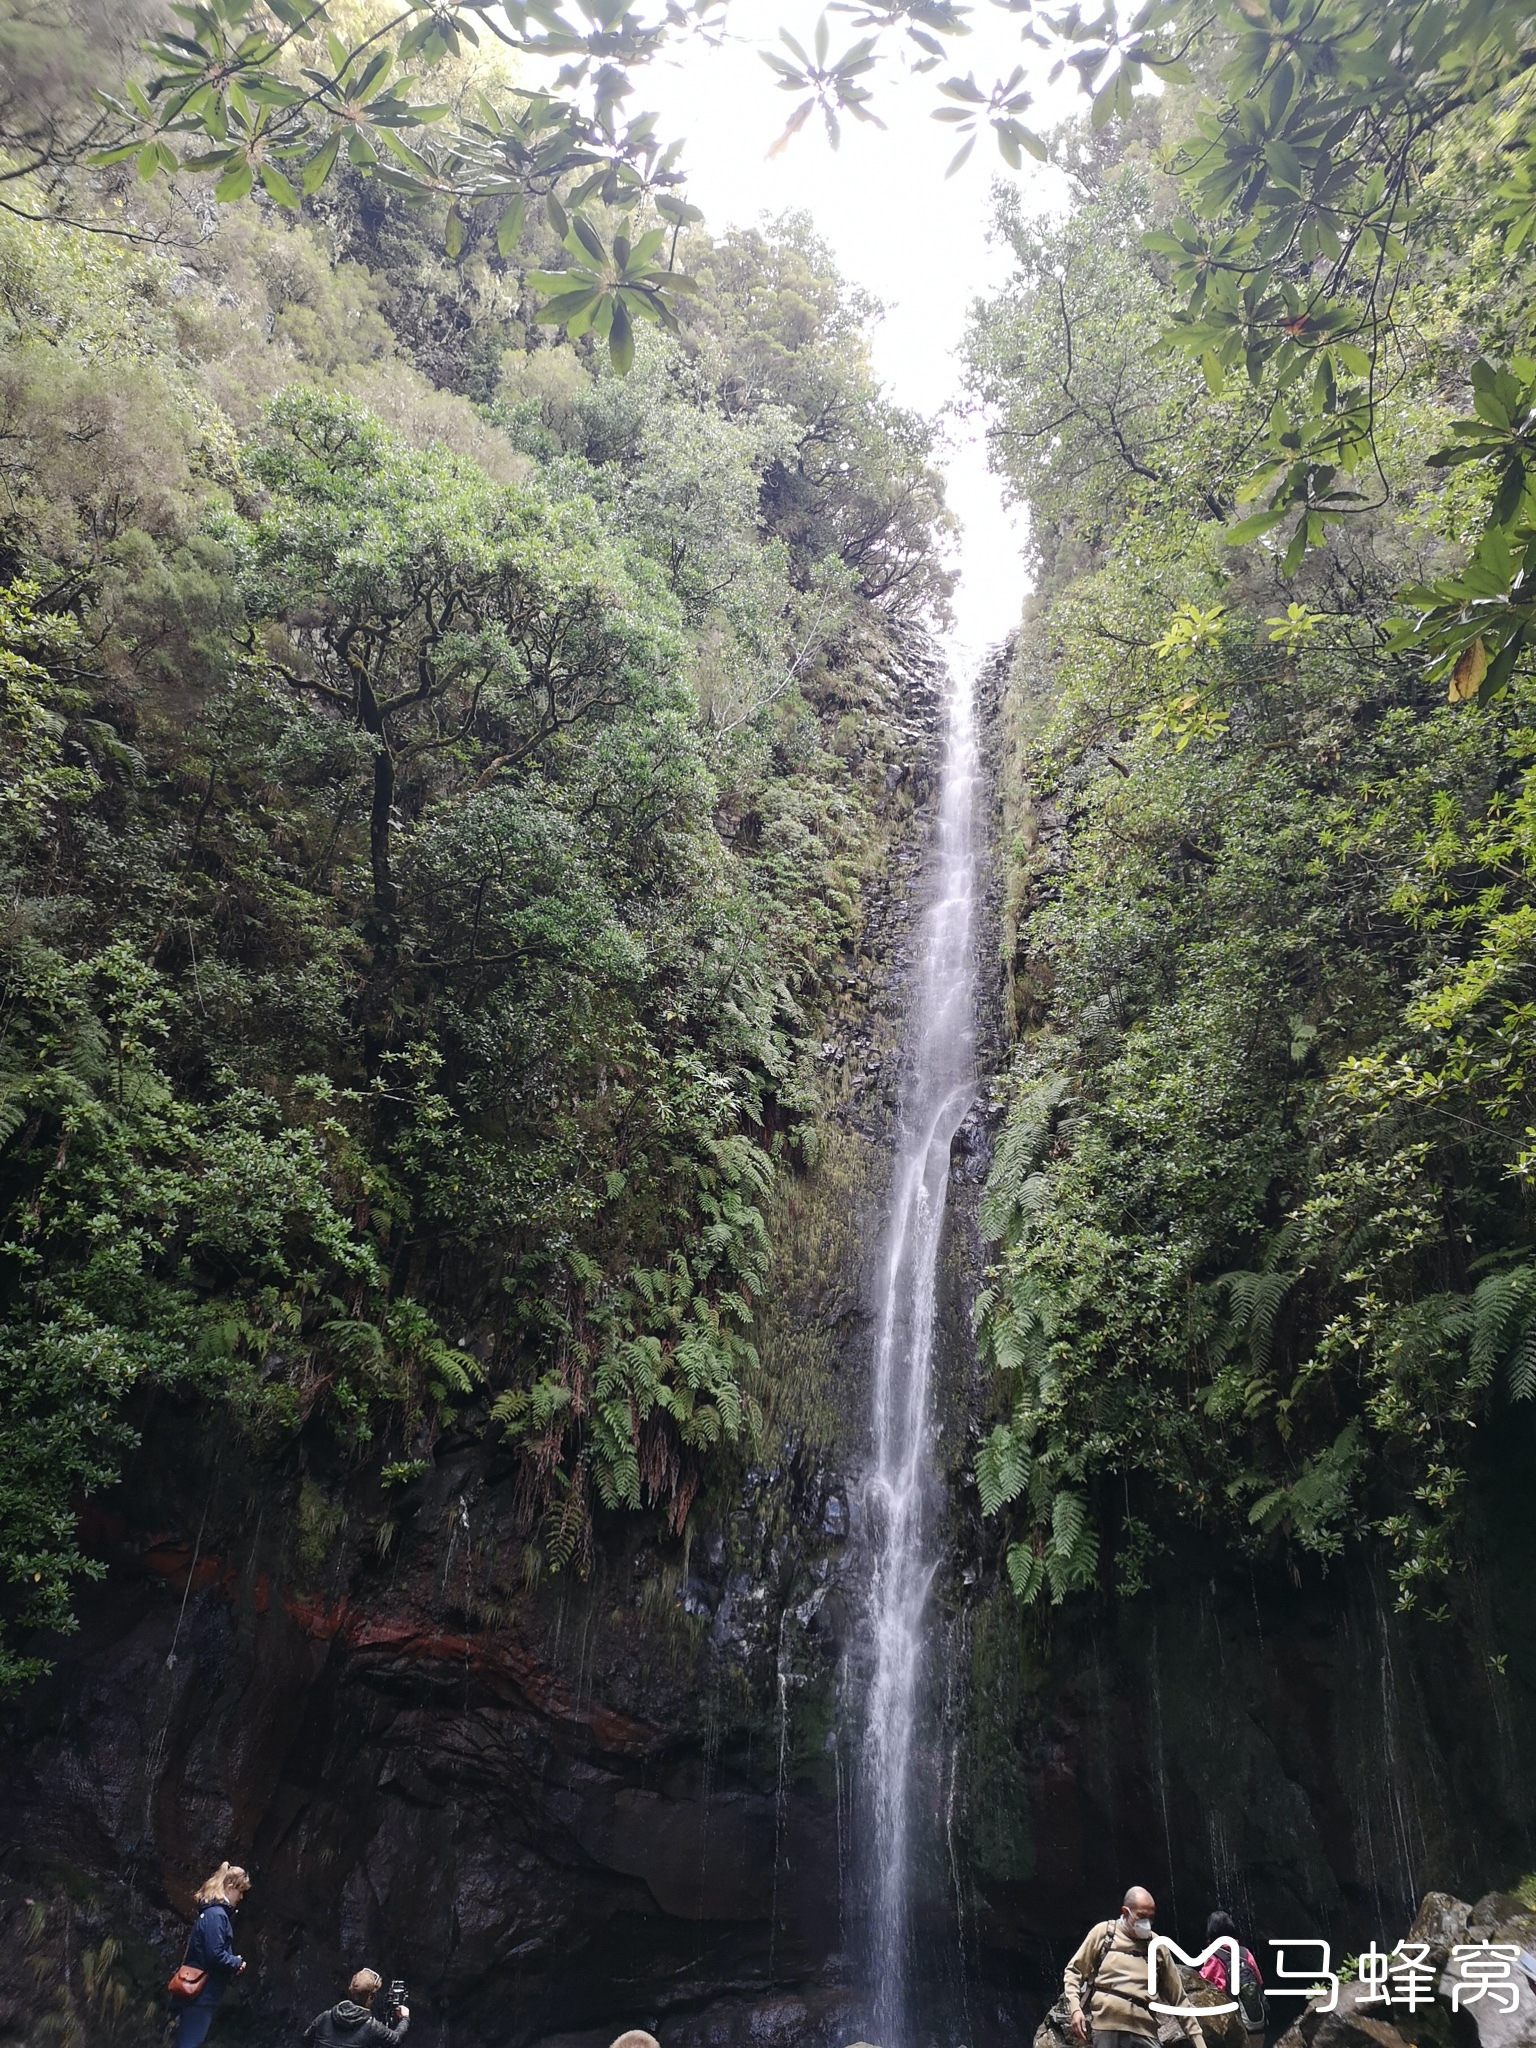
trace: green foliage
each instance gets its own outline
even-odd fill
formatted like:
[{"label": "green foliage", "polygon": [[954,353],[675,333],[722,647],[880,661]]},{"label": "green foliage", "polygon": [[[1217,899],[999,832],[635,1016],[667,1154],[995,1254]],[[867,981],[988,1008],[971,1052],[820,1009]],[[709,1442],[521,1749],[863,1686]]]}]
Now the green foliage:
[{"label": "green foliage", "polygon": [[[10,507],[0,611],[4,1006],[0,1006],[0,1683],[34,1675],[84,1573],[75,1506],[111,1483],[150,1387],[228,1407],[271,1457],[301,1466],[294,1567],[313,1576],[345,1535],[344,1494],[293,1442],[322,1432],[393,1491],[425,1471],[444,1427],[499,1432],[514,1460],[517,1532],[552,1565],[586,1566],[606,1517],[643,1511],[680,1536],[697,1493],[760,1448],[771,1397],[755,1341],[773,1207],[821,1108],[812,1043],[883,839],[887,767],[906,742],[890,669],[898,634],[943,600],[942,519],[923,426],[885,406],[864,368],[861,313],[801,224],[698,253],[701,289],[682,334],[646,337],[626,382],[482,309],[502,387],[483,412],[426,384],[378,309],[396,304],[377,275],[243,209],[230,210],[189,274],[53,224],[0,230],[0,386]],[[857,707],[861,747],[826,744]]]},{"label": "green foliage", "polygon": [[[1174,156],[1191,214],[1151,236],[1181,299],[1170,338],[1199,361],[1214,391],[1236,370],[1272,399],[1258,463],[1242,485],[1245,500],[1269,493],[1268,505],[1233,528],[1232,540],[1247,539],[1294,518],[1283,567],[1290,574],[1333,522],[1366,500],[1380,409],[1390,400],[1407,277],[1434,218],[1421,197],[1433,153],[1444,147],[1447,124],[1503,120],[1502,99],[1521,76],[1528,23],[1523,9],[1511,5],[1297,6],[1277,0],[1271,6],[1220,8],[1220,28],[1234,37],[1221,66],[1220,93]],[[1507,599],[1513,577],[1492,543],[1515,534],[1525,478],[1519,427],[1520,373],[1472,365],[1474,401],[1482,426],[1432,461],[1482,460],[1498,473],[1483,564]],[[1531,231],[1532,217],[1518,196],[1522,161],[1517,148],[1510,178],[1483,205],[1513,257]],[[1432,600],[1409,594],[1424,616],[1402,643],[1431,646],[1448,671],[1465,645]],[[1493,687],[1501,687],[1519,652],[1507,623],[1496,640],[1513,651]]]},{"label": "green foliage", "polygon": [[[690,280],[654,260],[671,233],[701,216],[678,194],[677,145],[662,150],[651,114],[620,121],[627,67],[643,65],[692,14],[676,8],[650,24],[627,12],[562,16],[559,8],[405,5],[384,25],[344,40],[325,6],[286,0],[200,0],[172,9],[177,25],[148,39],[141,76],[96,82],[107,133],[82,133],[72,146],[51,135],[17,168],[24,173],[79,161],[102,172],[129,163],[142,182],[190,169],[211,179],[214,200],[229,205],[259,192],[275,207],[296,214],[335,177],[361,176],[417,207],[439,207],[446,256],[460,259],[478,212],[491,215],[497,252],[504,260],[516,254],[532,213],[551,229],[576,263],[555,276],[529,272],[532,288],[551,294],[543,315],[576,338],[590,329],[607,342],[614,367],[626,371],[633,359],[635,319],[673,328]],[[491,67],[474,61],[484,36],[534,59],[564,59],[554,90],[510,93]],[[605,243],[590,215],[601,207],[626,219],[639,212],[662,223],[635,236],[621,228]]]},{"label": "green foliage", "polygon": [[[1516,0],[1102,0],[1099,7],[997,0],[1017,17],[1029,53],[1047,52],[1090,95],[1092,127],[1133,119],[1145,75],[1177,89],[1202,71],[1213,89],[1169,159],[1188,209],[1149,236],[1177,290],[1166,342],[1198,363],[1213,395],[1238,374],[1262,401],[1262,427],[1245,451],[1240,501],[1268,500],[1228,530],[1245,544],[1288,522],[1287,576],[1342,516],[1364,507],[1406,324],[1401,315],[1434,208],[1422,204],[1437,150],[1471,117],[1498,126],[1499,159],[1480,202],[1480,220],[1516,261],[1536,231],[1536,164],[1524,131],[1529,22]],[[651,114],[620,122],[632,74],[713,12],[707,1],[648,20],[627,12],[410,4],[374,33],[340,38],[325,7],[288,0],[201,0],[175,8],[179,26],[148,41],[144,76],[96,94],[111,132],[64,136],[38,107],[19,109],[11,124],[24,148],[12,175],[131,164],[142,181],[189,168],[212,178],[215,199],[234,203],[258,189],[277,208],[297,211],[345,166],[417,205],[440,208],[449,257],[460,258],[480,210],[494,217],[497,254],[511,258],[535,215],[574,259],[574,269],[526,274],[549,299],[540,318],[605,338],[617,368],[633,362],[635,319],[675,326],[689,283],[671,270],[678,229],[697,214],[676,192],[678,145],[662,150]],[[1473,644],[1502,688],[1531,630],[1516,576],[1533,528],[1524,506],[1529,465],[1521,356],[1507,368],[1481,364],[1483,395],[1508,386],[1481,435],[1445,451],[1445,460],[1479,459],[1499,476],[1485,536],[1480,596],[1501,601],[1468,637],[1452,584],[1410,594],[1422,616],[1400,632],[1450,674]],[[945,1],[909,0],[858,17],[866,34],[835,55],[825,14],[808,50],[786,30],[765,59],[796,104],[780,148],[820,109],[834,149],[843,115],[878,123],[869,79],[893,35],[918,71],[939,65],[966,12]],[[1035,97],[1019,64],[988,88],[956,73],[941,82],[935,118],[955,127],[958,169],[986,129],[1011,167],[1049,149],[1023,119]],[[552,86],[511,91],[486,75],[472,95],[439,96],[486,35],[531,61],[563,61]],[[592,214],[600,206],[625,218],[606,242]]]},{"label": "green foliage", "polygon": [[[1263,547],[1234,556],[1226,509],[1245,439],[1268,430],[1265,403],[1236,383],[1215,400],[1178,378],[1142,380],[1136,351],[1178,305],[1155,245],[1158,187],[1133,141],[1119,162],[1103,148],[1070,220],[1034,226],[1004,205],[1017,274],[975,320],[971,377],[997,411],[995,458],[1035,521],[1042,591],[1016,646],[1005,706],[1010,975],[1030,988],[982,1222],[998,1248],[976,1327],[996,1374],[997,1413],[976,1455],[981,1507],[1008,1527],[1008,1577],[1023,1597],[1059,1600],[1104,1578],[1133,1594],[1177,1524],[1192,1523],[1239,1554],[1324,1563],[1361,1538],[1382,1552],[1405,1604],[1446,1612],[1465,1553],[1481,1429],[1536,1395],[1532,1209],[1530,689],[1518,674],[1481,721],[1425,692],[1423,670],[1392,626],[1397,586],[1449,572],[1481,509],[1429,457],[1445,437],[1439,345],[1405,353],[1392,430],[1377,429],[1389,501],[1355,526],[1336,526],[1298,573]],[[1447,206],[1430,264],[1470,290],[1458,211]],[[1118,328],[1099,301],[1103,275],[1129,313]],[[1187,149],[1171,95],[1165,159]]]},{"label": "green foliage", "polygon": [[39,1998],[47,2002],[34,2022],[36,2039],[59,2044],[59,2048],[86,2048],[87,2043],[110,2044],[110,2048],[149,2048],[163,2030],[158,2000],[118,1937],[102,1932],[91,1946],[80,1938],[77,1908],[66,1894],[51,1901],[33,1898],[24,1905],[25,1967]]},{"label": "green foliage", "polygon": [[375,909],[387,922],[399,907],[392,862],[393,821],[399,800],[415,798],[430,756],[476,760],[475,793],[508,776],[555,737],[598,713],[633,704],[667,665],[668,649],[622,556],[604,545],[588,508],[575,501],[552,507],[531,493],[492,486],[472,464],[407,449],[358,404],[294,389],[268,409],[264,441],[248,457],[248,471],[269,493],[262,518],[225,529],[241,577],[254,652],[287,687],[340,709],[373,746],[369,847]]}]

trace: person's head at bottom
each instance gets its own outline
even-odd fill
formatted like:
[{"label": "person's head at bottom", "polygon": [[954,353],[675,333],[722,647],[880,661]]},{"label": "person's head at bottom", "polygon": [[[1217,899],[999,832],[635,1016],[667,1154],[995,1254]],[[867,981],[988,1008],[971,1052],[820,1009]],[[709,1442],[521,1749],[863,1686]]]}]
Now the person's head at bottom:
[{"label": "person's head at bottom", "polygon": [[611,2044],[611,2048],[659,2048],[659,2044],[654,2036],[644,2030],[632,2029],[621,2034]]},{"label": "person's head at bottom", "polygon": [[[347,1994],[351,2000],[371,2012],[376,1997],[382,1986],[382,1979],[379,1974],[371,1969],[366,1968],[357,1972],[350,1981]],[[402,2006],[391,2016],[397,2020],[408,2017],[408,2008]]]},{"label": "person's head at bottom", "polygon": [[[375,1970],[365,1968],[355,1973],[348,1986],[348,1999],[371,2014],[376,1996],[382,1987],[382,1978]],[[402,2005],[388,2016],[390,2020],[396,2026],[409,2018],[409,2008]]]},{"label": "person's head at bottom", "polygon": [[1144,1887],[1132,1886],[1125,1895],[1120,1915],[1120,1922],[1133,1939],[1140,1941],[1151,1940],[1156,1912],[1155,1898]]}]

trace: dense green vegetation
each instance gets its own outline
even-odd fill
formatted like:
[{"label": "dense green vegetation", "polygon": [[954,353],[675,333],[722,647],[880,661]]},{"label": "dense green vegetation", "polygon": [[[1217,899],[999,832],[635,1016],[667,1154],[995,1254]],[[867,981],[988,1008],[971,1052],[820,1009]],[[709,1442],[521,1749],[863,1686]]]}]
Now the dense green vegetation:
[{"label": "dense green vegetation", "polygon": [[[777,1177],[816,1151],[819,1096],[809,1049],[881,838],[899,719],[888,656],[946,594],[927,426],[885,405],[862,359],[863,316],[803,223],[712,242],[683,196],[677,157],[624,101],[647,57],[709,13],[206,0],[174,13],[25,0],[0,24],[0,595],[7,912],[0,1111],[7,1290],[0,1363],[11,1632],[66,1621],[77,1556],[69,1498],[112,1473],[134,1387],[178,1385],[230,1401],[272,1438],[322,1418],[405,1482],[456,1409],[517,1444],[530,1560],[585,1559],[596,1512],[649,1509],[680,1532],[700,1485],[756,1437],[764,1394],[753,1338]],[[1535,1391],[1532,688],[1532,20],[1513,0],[1165,0],[1125,9],[1013,8],[1091,95],[1091,117],[1047,144],[1028,127],[1025,78],[940,83],[961,156],[989,129],[1007,161],[1053,153],[1075,196],[1056,222],[999,201],[1015,277],[974,319],[969,362],[1003,476],[1030,512],[1037,587],[1004,693],[1005,971],[1016,1042],[986,1223],[999,1252],[977,1320],[1000,1390],[977,1476],[1024,1596],[1145,1583],[1172,1521],[1192,1520],[1238,1551],[1327,1559],[1363,1527],[1390,1557],[1402,1600],[1446,1612],[1463,1547],[1476,1432]],[[882,36],[935,66],[960,12],[922,0],[774,60],[799,126],[868,114]],[[500,46],[567,66],[546,93],[498,66]]]},{"label": "dense green vegetation", "polygon": [[1180,309],[1167,233],[1194,97],[1173,93],[1116,128],[1061,139],[1074,195],[1069,216],[1044,225],[1001,203],[1015,274],[973,320],[969,373],[989,412],[996,464],[1030,510],[1039,589],[1015,648],[1008,692],[1006,965],[1018,1038],[985,1218],[1001,1249],[978,1315],[1004,1408],[978,1460],[983,1505],[1010,1520],[1009,1574],[1022,1595],[1056,1598],[1100,1582],[1139,1588],[1176,1522],[1194,1522],[1240,1552],[1326,1560],[1362,1533],[1389,1557],[1402,1601],[1445,1611],[1462,1561],[1477,1432],[1536,1393],[1536,1264],[1532,1264],[1532,686],[1519,675],[1489,708],[1402,645],[1399,592],[1454,575],[1485,520],[1494,479],[1428,462],[1473,394],[1483,419],[1482,350],[1529,334],[1532,260],[1501,247],[1497,167],[1504,134],[1530,112],[1527,88],[1497,112],[1471,107],[1447,123],[1412,216],[1412,265],[1398,287],[1392,405],[1376,418],[1377,504],[1331,526],[1311,555],[1231,522],[1286,371],[1271,357],[1220,389],[1160,342]]},{"label": "dense green vegetation", "polygon": [[644,1509],[678,1532],[711,1465],[752,1451],[765,1397],[751,1335],[777,1179],[815,1148],[819,1083],[808,1046],[894,807],[885,772],[908,743],[892,654],[947,594],[926,427],[885,404],[865,367],[862,302],[841,286],[805,222],[686,247],[698,289],[683,333],[648,338],[628,376],[530,326],[493,249],[443,256],[440,220],[372,202],[352,175],[310,225],[251,200],[195,235],[142,199],[149,247],[19,218],[0,227],[0,746],[4,746],[0,1407],[0,1539],[11,1584],[1,1676],[32,1671],[26,1632],[67,1623],[78,1555],[71,1498],[108,1480],[146,1386],[230,1402],[263,1442],[330,1428],[395,1484],[410,1480],[450,1415],[515,1447],[530,1568],[586,1558],[596,1513]]},{"label": "dense green vegetation", "polygon": [[[993,0],[1015,18],[1033,71],[1073,72],[1098,128],[1135,117],[1138,87],[1207,78],[1213,91],[1172,143],[1184,210],[1149,231],[1171,284],[1163,344],[1196,359],[1216,399],[1232,377],[1267,395],[1244,443],[1234,540],[1288,527],[1288,575],[1337,523],[1381,505],[1383,425],[1401,394],[1423,194],[1448,136],[1474,108],[1495,149],[1485,227],[1513,257],[1536,235],[1536,152],[1523,117],[1532,28],[1523,0],[1048,0]],[[621,372],[633,363],[638,321],[676,331],[694,283],[677,265],[679,230],[700,215],[681,194],[680,141],[661,143],[653,115],[624,108],[646,65],[675,39],[722,30],[721,0],[672,1],[651,17],[605,0],[402,0],[365,7],[321,0],[180,0],[115,78],[94,57],[91,108],[61,109],[56,88],[0,104],[0,135],[14,151],[0,184],[89,164],[156,181],[190,171],[207,179],[215,201],[238,202],[254,190],[293,213],[346,169],[439,214],[449,255],[488,230],[542,306],[536,318],[603,341]],[[1536,368],[1518,333],[1475,365],[1476,408],[1427,459],[1441,467],[1473,463],[1494,483],[1473,557],[1419,588],[1394,637],[1484,700],[1502,690],[1536,630],[1522,571],[1535,532]],[[786,27],[764,58],[795,103],[779,147],[819,112],[834,150],[844,117],[877,122],[875,73],[895,57],[917,73],[933,71],[970,24],[955,0],[899,0],[856,16],[853,43],[836,51],[826,15],[805,47]],[[951,126],[958,170],[986,134],[1013,168],[1049,149],[1027,121],[1038,80],[1020,63],[988,88],[957,72],[937,83],[934,118]],[[10,47],[52,84],[58,61],[38,56],[61,0],[27,0]],[[484,45],[522,60],[513,78],[463,61]],[[531,267],[530,222],[559,244],[556,269]]]}]

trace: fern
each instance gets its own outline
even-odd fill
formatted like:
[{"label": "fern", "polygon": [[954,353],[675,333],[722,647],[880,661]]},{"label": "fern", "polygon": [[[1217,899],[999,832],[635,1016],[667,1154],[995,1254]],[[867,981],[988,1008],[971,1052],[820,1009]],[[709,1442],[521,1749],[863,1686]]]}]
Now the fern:
[{"label": "fern", "polygon": [[1054,1604],[1059,1604],[1067,1592],[1086,1589],[1096,1578],[1099,1544],[1097,1531],[1089,1515],[1086,1502],[1078,1495],[1063,1490],[1055,1495],[1051,1510],[1051,1540],[1044,1554]]},{"label": "fern", "polygon": [[1527,1325],[1518,1346],[1511,1355],[1507,1368],[1507,1391],[1512,1399],[1524,1401],[1536,1396],[1536,1321]]},{"label": "fern", "polygon": [[1086,1590],[1096,1583],[1100,1548],[1098,1532],[1083,1497],[1067,1488],[1053,1492],[1038,1464],[1031,1473],[1028,1482],[1037,1524],[1031,1539],[1011,1546],[1005,1559],[1010,1583],[1019,1600],[1028,1603],[1048,1593],[1053,1604],[1060,1604],[1069,1593]]},{"label": "fern", "polygon": [[1007,1554],[1007,1570],[1011,1587],[1021,1601],[1027,1603],[1035,1599],[1045,1585],[1047,1568],[1044,1556],[1036,1552],[1026,1543],[1012,1545]]},{"label": "fern", "polygon": [[1268,1490],[1249,1509],[1249,1523],[1269,1536],[1283,1527],[1305,1548],[1321,1556],[1336,1555],[1342,1547],[1343,1537],[1355,1517],[1354,1488],[1365,1455],[1359,1420],[1349,1422],[1333,1443],[1307,1461],[1295,1482]]},{"label": "fern", "polygon": [[1046,1177],[1035,1172],[1053,1130],[1056,1111],[1069,1094],[1070,1083],[1065,1075],[1052,1074],[1042,1079],[1020,1097],[998,1142],[979,1213],[981,1235],[996,1242],[1009,1242],[1024,1212],[1040,1208],[1047,1190]]},{"label": "fern", "polygon": [[0,1146],[7,1144],[23,1126],[27,1118],[29,1092],[27,1085],[34,1077],[11,1073],[0,1075]]},{"label": "fern", "polygon": [[1263,1375],[1269,1368],[1279,1313],[1299,1276],[1267,1270],[1239,1271],[1224,1274],[1218,1284],[1227,1296],[1228,1320],[1224,1350],[1240,1342],[1246,1347],[1255,1374]]},{"label": "fern", "polygon": [[1501,1360],[1514,1349],[1529,1326],[1536,1303],[1536,1266],[1519,1266],[1488,1275],[1477,1287],[1472,1297],[1473,1326],[1468,1360],[1474,1374],[1486,1381]]},{"label": "fern", "polygon": [[983,1514],[991,1515],[1016,1498],[1024,1489],[1030,1477],[1031,1459],[1027,1448],[1007,1424],[998,1424],[980,1448],[975,1463],[975,1471]]},{"label": "fern", "polygon": [[1467,1347],[1467,1387],[1474,1390],[1488,1386],[1502,1365],[1508,1397],[1523,1401],[1536,1396],[1536,1265],[1516,1265],[1501,1268],[1482,1279],[1471,1296],[1450,1296],[1435,1320],[1440,1343]]}]

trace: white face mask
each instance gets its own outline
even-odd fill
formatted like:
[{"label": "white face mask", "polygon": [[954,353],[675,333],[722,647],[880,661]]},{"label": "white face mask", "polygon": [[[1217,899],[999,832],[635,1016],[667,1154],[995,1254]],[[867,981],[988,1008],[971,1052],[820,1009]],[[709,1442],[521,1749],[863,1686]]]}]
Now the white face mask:
[{"label": "white face mask", "polygon": [[1147,1940],[1151,1938],[1153,1931],[1153,1923],[1151,1919],[1144,1916],[1130,1918],[1127,1922],[1128,1929],[1134,1938],[1140,1940]]}]

